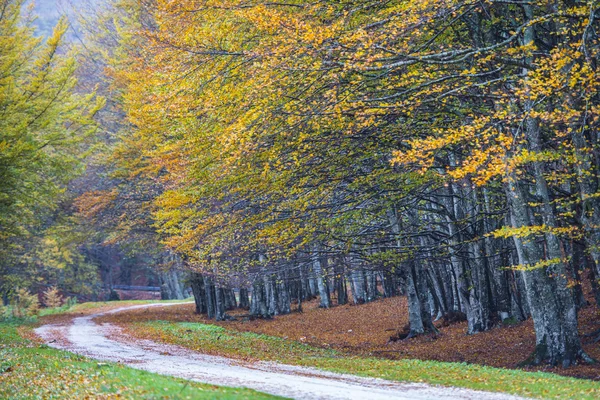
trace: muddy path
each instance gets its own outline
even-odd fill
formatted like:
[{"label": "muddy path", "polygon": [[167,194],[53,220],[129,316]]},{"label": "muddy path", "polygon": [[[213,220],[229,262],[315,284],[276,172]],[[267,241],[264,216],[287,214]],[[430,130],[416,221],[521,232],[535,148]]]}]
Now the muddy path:
[{"label": "muddy path", "polygon": [[431,386],[423,384],[404,383],[325,372],[316,369],[264,362],[247,363],[221,357],[205,355],[176,346],[162,344],[144,340],[135,340],[122,334],[118,327],[107,324],[98,324],[93,319],[99,316],[129,310],[148,307],[164,307],[182,303],[169,303],[131,306],[91,315],[74,318],[71,322],[57,325],[44,325],[36,329],[36,333],[50,346],[86,356],[97,360],[118,362],[131,367],[148,371],[216,385],[251,388],[259,391],[296,399],[406,399],[423,400],[427,399],[514,400],[520,397],[462,389]]}]

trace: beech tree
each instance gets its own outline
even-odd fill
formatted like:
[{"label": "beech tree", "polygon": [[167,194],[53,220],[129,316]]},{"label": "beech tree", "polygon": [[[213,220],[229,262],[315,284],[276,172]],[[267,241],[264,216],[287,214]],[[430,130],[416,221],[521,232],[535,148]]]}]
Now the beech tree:
[{"label": "beech tree", "polygon": [[[533,319],[538,347],[527,362],[568,365],[592,361],[582,350],[577,329],[577,312],[586,302],[580,285],[584,270],[591,274],[596,298],[600,301],[598,171],[598,7],[594,1],[380,1],[260,2],[190,0],[141,2],[130,0],[116,3],[127,16],[118,30],[123,47],[110,75],[123,94],[122,105],[129,123],[112,158],[122,167],[123,188],[144,187],[142,198],[136,207],[143,217],[128,226],[145,228],[189,270],[198,312],[223,320],[236,302],[231,290],[239,290],[240,305],[263,318],[302,309],[302,302],[318,296],[320,307],[372,301],[382,296],[407,295],[410,325],[406,337],[435,331],[434,319],[467,319],[467,334],[477,334],[508,320]],[[109,210],[127,191],[88,197]]]},{"label": "beech tree", "polygon": [[[68,21],[62,19],[46,42],[33,36],[32,16],[25,8],[22,0],[2,0],[0,5],[0,107],[2,114],[0,121],[0,232],[0,293],[5,301],[16,289],[39,284],[41,276],[51,277],[55,284],[59,279],[64,288],[75,290],[86,283],[77,279],[91,278],[84,274],[79,278],[74,271],[73,257],[78,257],[77,249],[69,245],[66,237],[54,236],[68,223],[57,216],[63,203],[66,185],[80,169],[81,154],[86,140],[95,131],[93,116],[104,103],[94,93],[83,95],[76,92],[76,63],[73,55],[62,45]],[[58,249],[56,245],[60,240],[66,245]],[[83,271],[86,265],[82,261],[78,266]]]}]

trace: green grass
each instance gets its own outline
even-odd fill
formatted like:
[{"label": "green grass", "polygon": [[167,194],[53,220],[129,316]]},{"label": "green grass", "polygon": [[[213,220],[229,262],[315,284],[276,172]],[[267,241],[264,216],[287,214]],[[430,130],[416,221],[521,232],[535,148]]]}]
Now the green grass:
[{"label": "green grass", "polygon": [[396,381],[419,382],[497,392],[501,392],[543,399],[600,399],[600,382],[565,377],[549,373],[502,369],[470,364],[412,360],[402,360],[396,361],[373,358],[353,357],[331,350],[317,348],[293,341],[280,338],[230,330],[218,326],[195,323],[173,323],[162,321],[135,323],[135,329],[139,332],[148,332],[153,339],[157,338],[195,350],[217,355],[275,361],[291,364],[318,368],[329,371],[381,378]]},{"label": "green grass", "polygon": [[148,329],[175,343],[182,344],[189,348],[206,353],[233,356],[241,358],[289,362],[315,358],[335,358],[337,354],[335,351],[307,346],[301,343],[280,338],[248,332],[240,332],[229,330],[219,326],[195,323],[181,323],[175,324],[163,321],[138,324],[141,329]]},{"label": "green grass", "polygon": [[193,302],[193,298],[189,298],[182,300],[133,300],[115,301],[93,302],[80,303],[70,306],[66,305],[56,308],[42,308],[39,313],[40,317],[59,314],[70,314],[77,313],[88,310],[94,310],[106,306],[116,307],[118,308],[137,305],[150,304],[167,304],[172,303]]},{"label": "green grass", "polygon": [[245,389],[235,389],[195,383],[138,370],[112,363],[98,363],[81,356],[39,345],[21,337],[18,332],[19,325],[12,323],[0,323],[0,399],[64,399],[97,398],[156,399],[271,399],[276,397]]},{"label": "green grass", "polygon": [[155,300],[135,300],[115,301],[93,302],[66,304],[60,307],[52,308],[41,308],[38,314],[34,316],[23,318],[14,318],[11,314],[11,307],[2,307],[0,303],[0,322],[8,322],[12,321],[16,322],[28,320],[31,322],[36,321],[38,317],[42,317],[60,314],[72,314],[90,310],[98,310],[103,307],[110,306],[110,308],[117,308],[137,305],[150,304],[163,304],[189,302],[193,302],[193,298],[190,298],[182,300],[163,300],[159,301]]},{"label": "green grass", "polygon": [[64,304],[63,306],[54,308],[44,308],[40,309],[38,316],[42,317],[44,316],[60,314],[71,312],[77,307],[81,305],[75,304]]},{"label": "green grass", "polygon": [[190,298],[182,300],[130,300],[112,301],[92,302],[78,303],[68,311],[73,312],[77,312],[85,310],[95,309],[104,306],[126,307],[129,306],[147,304],[161,304],[178,303],[193,302],[193,298]]}]

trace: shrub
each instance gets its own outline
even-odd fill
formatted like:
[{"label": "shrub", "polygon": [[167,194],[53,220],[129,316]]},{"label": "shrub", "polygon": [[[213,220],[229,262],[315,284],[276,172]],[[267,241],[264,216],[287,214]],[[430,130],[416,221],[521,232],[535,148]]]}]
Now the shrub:
[{"label": "shrub", "polygon": [[68,309],[69,309],[73,307],[77,304],[77,298],[75,297],[67,297],[64,306]]},{"label": "shrub", "polygon": [[36,316],[39,312],[40,306],[39,301],[37,295],[31,293],[26,289],[18,289],[15,294],[12,298],[11,305],[13,317],[18,318],[31,317]]},{"label": "shrub", "polygon": [[50,287],[44,292],[43,301],[44,305],[49,308],[58,308],[62,306],[64,298],[59,292],[57,287]]},{"label": "shrub", "polygon": [[109,301],[121,301],[119,293],[117,292],[113,289],[111,289],[109,296],[108,302]]},{"label": "shrub", "polygon": [[12,311],[10,307],[6,306],[0,306],[0,321],[10,319],[12,316]]}]

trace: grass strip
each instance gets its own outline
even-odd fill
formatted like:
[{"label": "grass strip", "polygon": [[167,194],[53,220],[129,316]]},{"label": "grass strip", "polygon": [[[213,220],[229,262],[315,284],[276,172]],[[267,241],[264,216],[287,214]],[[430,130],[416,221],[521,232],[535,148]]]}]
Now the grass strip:
[{"label": "grass strip", "polygon": [[114,363],[100,363],[75,354],[50,348],[45,345],[39,345],[19,335],[19,323],[0,323],[0,399],[66,399],[91,398],[110,399],[114,398],[135,399],[273,399],[277,397],[246,389],[238,389],[208,385],[160,375],[135,369]]},{"label": "grass strip", "polygon": [[550,373],[504,369],[471,364],[413,360],[393,360],[348,356],[334,350],[314,347],[293,340],[252,333],[229,330],[219,326],[197,323],[175,323],[163,321],[133,323],[131,331],[142,337],[178,345],[208,354],[252,360],[274,361],[301,366],[314,367],[333,372],[354,374],[359,376],[380,378],[394,381],[419,382],[437,385],[458,387],[495,392],[500,392],[542,399],[600,399],[600,382],[566,377]]}]

